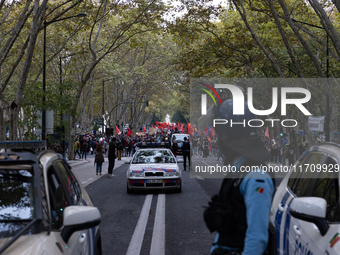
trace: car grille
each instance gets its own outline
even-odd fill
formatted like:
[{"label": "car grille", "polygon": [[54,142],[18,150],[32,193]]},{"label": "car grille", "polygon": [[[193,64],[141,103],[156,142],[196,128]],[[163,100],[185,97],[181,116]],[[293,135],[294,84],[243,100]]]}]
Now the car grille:
[{"label": "car grille", "polygon": [[146,183],[146,187],[162,187],[163,185],[163,183]]},{"label": "car grille", "polygon": [[159,172],[145,172],[145,176],[163,176],[164,174],[164,172],[157,171]]},{"label": "car grille", "polygon": [[133,186],[144,187],[144,183],[132,183],[131,185]]},{"label": "car grille", "polygon": [[166,183],[163,185],[168,186],[176,186],[178,184],[176,183]]}]

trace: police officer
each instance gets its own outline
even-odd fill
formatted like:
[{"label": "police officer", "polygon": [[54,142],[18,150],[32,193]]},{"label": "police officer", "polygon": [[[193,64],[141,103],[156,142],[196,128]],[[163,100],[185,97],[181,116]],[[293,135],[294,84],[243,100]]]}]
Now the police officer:
[{"label": "police officer", "polygon": [[186,158],[188,158],[189,168],[190,170],[190,164],[191,166],[190,159],[190,154],[191,148],[190,143],[187,138],[188,137],[184,137],[184,142],[182,144],[182,150],[184,162],[183,161],[184,170],[186,170]]},{"label": "police officer", "polygon": [[[233,115],[233,101],[230,99],[223,102],[222,106],[216,107],[212,107],[208,110],[207,115],[214,119],[227,119],[229,123],[222,125],[216,125],[215,128],[218,138],[218,144],[219,148],[225,157],[224,162],[225,166],[230,165],[237,169],[236,173],[230,173],[223,181],[218,197],[227,203],[229,207],[223,219],[216,228],[217,234],[211,249],[211,255],[241,254],[246,255],[261,255],[265,252],[268,241],[268,232],[270,211],[272,198],[274,191],[274,181],[268,173],[264,172],[258,167],[269,159],[270,157],[261,139],[257,134],[255,127],[251,127],[247,125],[248,121],[257,117],[251,113],[246,102],[244,106],[244,115]],[[239,170],[247,166],[256,168],[255,172],[244,173]],[[239,123],[230,126],[230,122]],[[208,228],[212,231],[209,227],[205,217]]]}]

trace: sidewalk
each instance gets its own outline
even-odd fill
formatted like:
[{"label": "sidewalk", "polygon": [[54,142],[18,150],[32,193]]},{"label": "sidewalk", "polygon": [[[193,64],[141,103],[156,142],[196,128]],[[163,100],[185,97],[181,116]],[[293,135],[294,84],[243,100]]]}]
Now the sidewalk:
[{"label": "sidewalk", "polygon": [[[72,160],[67,160],[67,161],[72,168],[72,170],[84,187],[85,187],[95,181],[104,176],[107,177],[108,161],[107,157],[106,159],[105,157],[105,161],[102,166],[102,175],[96,175],[95,173],[94,158],[89,158],[85,160],[78,160],[80,159]],[[113,174],[115,174],[115,169],[116,169],[122,165],[125,164],[125,161],[129,161],[133,158],[131,157],[122,157],[122,160],[115,160],[115,165],[113,170]],[[84,167],[79,167],[82,166]]]}]

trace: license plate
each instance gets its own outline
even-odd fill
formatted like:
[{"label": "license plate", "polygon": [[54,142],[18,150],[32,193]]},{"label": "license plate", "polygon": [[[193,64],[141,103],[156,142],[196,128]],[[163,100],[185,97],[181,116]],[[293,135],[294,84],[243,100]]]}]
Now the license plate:
[{"label": "license plate", "polygon": [[148,180],[147,183],[161,183],[164,181],[162,180]]}]

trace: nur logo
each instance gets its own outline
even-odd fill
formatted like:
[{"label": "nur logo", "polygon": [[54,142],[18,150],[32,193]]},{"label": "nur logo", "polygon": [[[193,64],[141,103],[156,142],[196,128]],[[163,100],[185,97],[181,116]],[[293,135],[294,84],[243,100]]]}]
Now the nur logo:
[{"label": "nur logo", "polygon": [[[286,108],[288,104],[293,104],[304,114],[308,116],[312,114],[302,105],[311,99],[311,94],[309,90],[303,88],[293,87],[281,87],[281,115],[286,116]],[[244,109],[245,103],[243,90],[239,87],[235,85],[225,84],[215,84],[214,88],[204,83],[200,83],[213,92],[217,97],[222,106],[222,102],[220,97],[215,89],[227,89],[231,92],[233,100],[233,115],[244,115]],[[261,110],[255,109],[253,102],[253,87],[247,87],[247,99],[250,112],[259,116],[268,116],[273,113],[274,113],[278,106],[278,87],[272,87],[272,104],[269,110]],[[244,120],[240,122],[236,122],[232,119],[228,120],[224,119],[213,119],[213,128],[217,125],[223,125],[229,123],[231,127],[234,125],[239,125],[253,127],[263,127],[265,122],[261,119]],[[216,100],[211,92],[204,88],[199,88],[202,90],[208,94],[203,94],[201,94],[201,115],[207,115],[207,95],[210,95],[216,106],[217,106]],[[274,122],[279,121],[283,127],[296,127],[298,124],[296,120],[292,119],[285,119],[281,121],[280,119],[265,119],[266,122],[270,122],[272,127],[274,127]],[[287,98],[287,94],[292,93],[304,94],[305,98]]]},{"label": "nur logo", "polygon": [[[206,115],[207,103],[207,96],[206,94],[202,94],[201,97],[201,113],[202,115]],[[205,86],[211,90],[217,97],[221,105],[222,105],[222,102],[220,97],[215,89],[209,85],[203,83],[199,83]],[[216,101],[215,99],[211,93],[207,90],[203,88],[198,88],[206,92],[211,97],[215,104],[216,107],[217,105]]]},{"label": "nur logo", "polygon": [[[293,87],[281,87],[281,115],[284,116],[286,115],[286,106],[289,104],[294,104],[301,111],[307,116],[312,115],[302,104],[308,102],[311,98],[311,94],[309,90],[303,88]],[[225,84],[215,84],[214,87],[218,89],[227,89],[231,92],[233,99],[233,115],[244,115],[244,94],[241,88],[235,85]],[[272,90],[272,105],[270,109],[266,110],[261,110],[255,109],[253,102],[253,88],[248,86],[247,91],[247,98],[249,110],[255,115],[264,116],[274,113],[277,108],[278,104],[278,88],[273,86]],[[207,95],[202,93],[201,98],[201,114],[206,116],[207,112]],[[306,95],[304,98],[287,98],[287,93],[298,93]],[[214,88],[204,83],[199,83],[204,85],[212,91],[217,97],[222,105],[222,102],[218,94]],[[216,106],[217,105],[216,101],[211,93],[207,89],[199,88],[209,94],[213,100]]]}]

